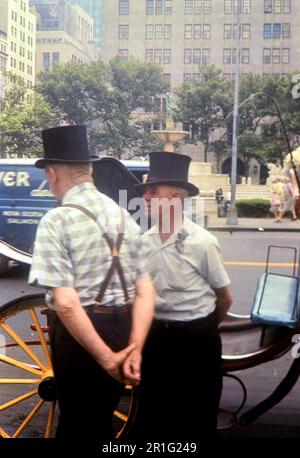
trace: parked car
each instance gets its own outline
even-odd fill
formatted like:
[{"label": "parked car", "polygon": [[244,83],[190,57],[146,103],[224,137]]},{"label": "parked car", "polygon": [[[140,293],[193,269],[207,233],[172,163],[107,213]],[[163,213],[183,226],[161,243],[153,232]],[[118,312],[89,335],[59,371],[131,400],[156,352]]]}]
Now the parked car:
[{"label": "parked car", "polygon": [[[9,260],[12,259],[19,262],[30,263],[30,254],[32,253],[35,236],[38,224],[42,216],[48,211],[56,206],[56,201],[48,186],[46,174],[43,169],[39,169],[34,166],[36,159],[0,159],[0,276],[7,271]],[[127,189],[129,199],[135,196],[137,192],[133,185],[142,180],[142,176],[148,172],[148,161],[127,160],[121,161],[108,157],[104,157],[99,161],[93,163],[93,170],[94,180],[97,188],[117,201],[119,189]]]}]

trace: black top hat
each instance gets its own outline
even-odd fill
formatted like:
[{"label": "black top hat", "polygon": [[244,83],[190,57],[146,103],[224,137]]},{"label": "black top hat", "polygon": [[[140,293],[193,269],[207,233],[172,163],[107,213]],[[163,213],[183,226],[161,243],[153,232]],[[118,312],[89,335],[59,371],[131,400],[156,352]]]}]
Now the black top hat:
[{"label": "black top hat", "polygon": [[198,195],[199,191],[198,187],[188,182],[188,172],[190,161],[190,157],[182,154],[163,152],[154,152],[149,154],[150,160],[150,170],[146,182],[141,184],[135,185],[143,191],[147,185],[166,184],[180,187],[186,189],[188,192],[189,196],[194,196]]},{"label": "black top hat", "polygon": [[39,160],[34,164],[38,168],[45,168],[46,165],[52,163],[88,163],[92,161],[99,160],[99,158],[95,156],[90,156],[88,149],[88,144],[86,130],[86,126],[80,125],[73,126],[63,126],[47,129],[42,131],[42,137],[44,149],[44,159]]}]

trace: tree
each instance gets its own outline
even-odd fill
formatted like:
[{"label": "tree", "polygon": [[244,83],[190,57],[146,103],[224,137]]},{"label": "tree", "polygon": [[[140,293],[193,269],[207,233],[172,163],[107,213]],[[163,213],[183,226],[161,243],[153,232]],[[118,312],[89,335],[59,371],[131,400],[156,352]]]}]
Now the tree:
[{"label": "tree", "polygon": [[219,151],[220,143],[218,138],[213,139],[213,134],[217,129],[225,126],[225,119],[230,109],[232,91],[230,83],[225,80],[222,76],[222,71],[213,65],[202,65],[199,70],[201,74],[201,80],[192,85],[185,83],[176,91],[177,101],[177,106],[174,112],[174,116],[175,120],[192,126],[192,142],[196,142],[201,141],[204,146],[204,161],[207,162],[207,158],[208,152],[214,150],[214,142],[218,142],[217,150]]},{"label": "tree", "polygon": [[73,124],[88,124],[91,148],[95,152],[102,152],[119,157],[146,154],[145,148],[155,144],[154,140],[145,134],[143,115],[145,106],[151,107],[155,98],[164,93],[168,87],[164,81],[161,68],[157,64],[146,63],[133,59],[123,63],[116,57],[108,65],[98,62],[83,65],[71,63],[55,67],[51,70],[40,74],[37,89],[58,115],[60,120]]},{"label": "tree", "polygon": [[39,154],[41,150],[41,130],[50,127],[55,123],[55,116],[51,111],[49,106],[39,94],[28,94],[23,83],[19,80],[8,89],[5,99],[1,100],[0,127],[1,145],[2,149],[1,154],[5,156],[14,154],[31,157]]}]

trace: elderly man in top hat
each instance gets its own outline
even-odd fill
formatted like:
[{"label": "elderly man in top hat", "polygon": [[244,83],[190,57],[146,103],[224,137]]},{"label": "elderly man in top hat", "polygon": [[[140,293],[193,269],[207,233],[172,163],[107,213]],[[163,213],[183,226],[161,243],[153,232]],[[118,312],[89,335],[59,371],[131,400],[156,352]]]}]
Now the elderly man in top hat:
[{"label": "elderly man in top hat", "polygon": [[[49,309],[50,333],[55,379],[60,412],[57,434],[57,438],[96,439],[112,439],[112,418],[123,391],[124,383],[138,384],[140,380],[140,354],[152,318],[155,295],[151,280],[145,268],[138,227],[126,212],[108,197],[100,193],[93,185],[91,161],[88,148],[85,126],[63,126],[42,131],[45,156],[36,162],[36,167],[45,168],[50,187],[60,206],[48,212],[42,219],[39,225],[35,243],[29,282],[48,288],[46,299]],[[135,354],[135,362],[123,368],[123,362],[133,350]]]},{"label": "elderly man in top hat", "polygon": [[[183,215],[183,202],[186,197],[198,195],[199,189],[187,181],[190,158],[181,154],[162,152],[155,152],[150,155],[150,170],[146,183],[140,185],[150,215],[156,219],[156,224],[142,236],[146,246],[146,258],[157,294],[155,317],[144,348],[143,356],[139,406],[133,435],[147,439],[174,440],[188,439],[193,441],[212,438],[216,434],[217,414],[222,385],[221,362],[221,344],[217,326],[223,319],[233,301],[229,287],[230,281],[224,268],[217,239],[207,231]],[[129,361],[135,357],[133,352],[129,357]]]}]

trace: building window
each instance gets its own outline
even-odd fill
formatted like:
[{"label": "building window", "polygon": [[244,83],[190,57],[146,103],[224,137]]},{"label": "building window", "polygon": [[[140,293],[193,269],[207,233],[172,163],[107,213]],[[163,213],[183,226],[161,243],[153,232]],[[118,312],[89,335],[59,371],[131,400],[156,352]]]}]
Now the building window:
[{"label": "building window", "polygon": [[246,14],[251,14],[251,0],[244,0],[243,3],[243,13]]},{"label": "building window", "polygon": [[285,64],[289,64],[290,62],[290,49],[288,48],[283,48],[282,51],[282,63]]},{"label": "building window", "polygon": [[165,24],[164,27],[164,39],[171,39],[172,37],[172,25],[170,24]]},{"label": "building window", "polygon": [[193,13],[193,0],[185,0],[185,14],[188,15],[192,15]]},{"label": "building window", "polygon": [[223,73],[223,78],[226,80],[230,80],[231,78],[231,74],[229,73]]},{"label": "building window", "polygon": [[190,49],[184,49],[184,64],[191,64],[192,62],[192,49],[188,48]]},{"label": "building window", "polygon": [[237,30],[238,32],[237,24],[233,24],[233,29],[232,36],[235,41],[237,38]]},{"label": "building window", "polygon": [[202,0],[194,0],[194,14],[197,15],[202,14]]},{"label": "building window", "polygon": [[211,0],[203,0],[203,14],[211,14]]},{"label": "building window", "polygon": [[[194,39],[201,39],[201,24],[195,24],[194,27]],[[204,28],[203,31],[204,33]]]},{"label": "building window", "polygon": [[203,39],[210,39],[211,37],[211,25],[209,24],[204,24],[203,27]]},{"label": "building window", "polygon": [[196,83],[200,81],[201,79],[201,74],[199,73],[194,73],[193,76],[193,82]]},{"label": "building window", "polygon": [[250,62],[250,49],[248,48],[243,48],[242,51],[242,64],[249,64]]},{"label": "building window", "polygon": [[231,62],[231,49],[229,48],[224,48],[223,51],[223,63],[226,64],[230,64]]},{"label": "building window", "polygon": [[153,38],[153,25],[151,24],[147,24],[146,27],[146,39],[148,40],[152,40]]},{"label": "building window", "polygon": [[202,51],[202,63],[205,64],[210,64],[210,49],[208,48],[204,48]]},{"label": "building window", "polygon": [[154,0],[147,0],[146,5],[146,14],[149,15],[154,15]]},{"label": "building window", "polygon": [[119,15],[129,15],[129,0],[119,0]]},{"label": "building window", "polygon": [[53,52],[52,55],[52,61],[54,65],[58,65],[60,61],[60,53],[58,52]]},{"label": "building window", "polygon": [[171,49],[164,49],[163,52],[163,64],[171,64]]},{"label": "building window", "polygon": [[232,31],[232,25],[230,24],[224,24],[224,39],[231,39]]},{"label": "building window", "polygon": [[273,24],[273,38],[275,39],[279,39],[281,36],[281,25],[280,23],[277,23]]},{"label": "building window", "polygon": [[274,0],[274,14],[280,14],[281,12],[281,0]]},{"label": "building window", "polygon": [[168,84],[170,84],[171,80],[171,74],[169,73],[164,73],[163,76],[164,81]]},{"label": "building window", "polygon": [[145,52],[145,61],[148,62],[153,62],[153,49],[146,49]]},{"label": "building window", "polygon": [[191,73],[184,73],[184,74],[183,78],[184,82],[189,83],[192,81],[192,77]]},{"label": "building window", "polygon": [[191,24],[185,24],[185,28],[184,37],[186,39],[192,39],[192,35],[193,25]]},{"label": "building window", "polygon": [[163,28],[162,24],[156,24],[155,27],[155,39],[158,40],[163,38]]},{"label": "building window", "polygon": [[163,13],[163,0],[156,0],[155,9],[155,14],[158,15],[162,15]]},{"label": "building window", "polygon": [[236,48],[233,48],[232,51],[232,64],[236,64],[237,51]]},{"label": "building window", "polygon": [[290,38],[291,36],[291,32],[290,23],[286,23],[282,24],[282,37],[285,38]]},{"label": "building window", "polygon": [[238,13],[239,5],[239,0],[233,0],[233,14],[237,15],[236,14]]},{"label": "building window", "polygon": [[265,14],[272,13],[272,0],[264,0],[264,12]]},{"label": "building window", "polygon": [[172,0],[165,0],[164,5],[164,14],[167,15],[172,15]]},{"label": "building window", "polygon": [[127,24],[120,24],[118,28],[118,35],[119,39],[128,39],[129,37],[129,25]]},{"label": "building window", "polygon": [[250,39],[250,24],[242,24],[242,38],[245,39]]},{"label": "building window", "polygon": [[155,49],[154,50],[154,62],[158,64],[162,64],[162,50],[161,48],[157,48]]},{"label": "building window", "polygon": [[44,52],[43,55],[43,70],[46,71],[50,69],[50,53],[48,52]]},{"label": "building window", "polygon": [[273,64],[279,64],[280,62],[280,49],[278,48],[273,48],[272,53],[272,58]]},{"label": "building window", "polygon": [[227,14],[232,14],[232,0],[224,0],[224,13]]},{"label": "building window", "polygon": [[269,22],[268,24],[264,24],[264,30],[263,28],[264,32],[263,30],[264,39],[270,39],[271,37],[271,25]]},{"label": "building window", "polygon": [[291,0],[283,0],[283,14],[290,14],[291,12]]},{"label": "building window", "polygon": [[201,64],[201,49],[197,48],[196,47],[193,51],[193,63],[196,64]]},{"label": "building window", "polygon": [[129,50],[127,49],[119,49],[118,52],[118,56],[120,60],[120,61],[124,62],[128,61],[129,55]]}]

